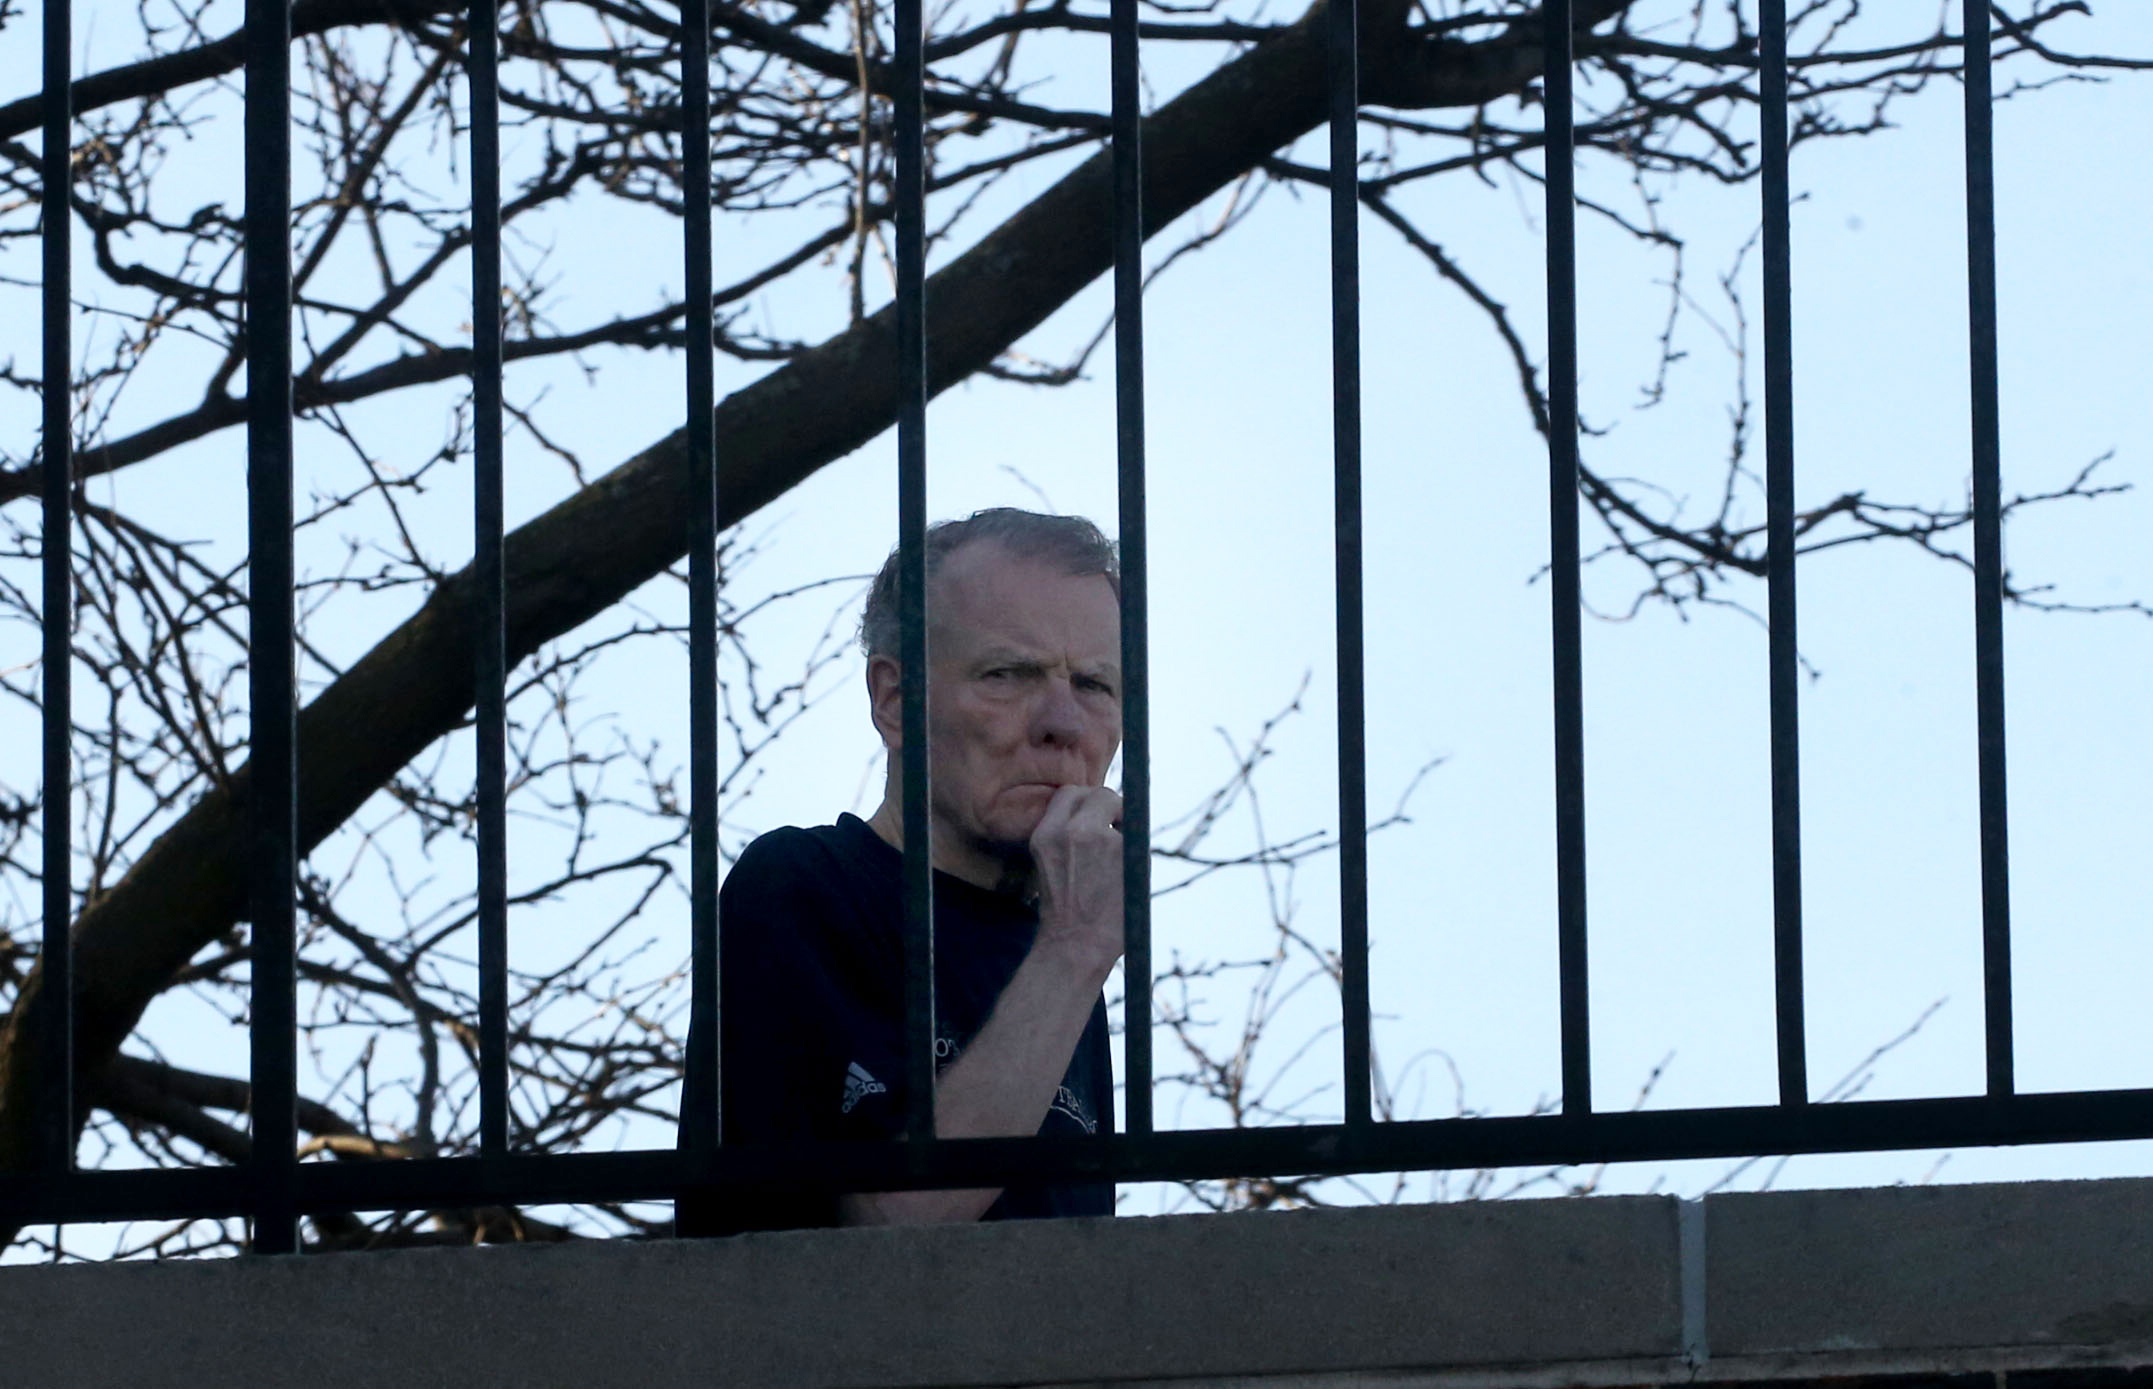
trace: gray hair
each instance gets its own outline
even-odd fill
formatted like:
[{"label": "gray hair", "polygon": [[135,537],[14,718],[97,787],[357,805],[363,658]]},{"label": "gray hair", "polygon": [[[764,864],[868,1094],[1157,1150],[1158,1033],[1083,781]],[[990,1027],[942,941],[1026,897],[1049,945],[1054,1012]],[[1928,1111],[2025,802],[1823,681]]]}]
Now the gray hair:
[{"label": "gray hair", "polygon": [[[1001,507],[978,511],[963,519],[938,522],[927,527],[925,565],[930,585],[945,560],[959,549],[975,542],[996,542],[1021,558],[1061,564],[1070,576],[1102,575],[1120,598],[1120,576],[1117,548],[1094,523],[1084,517],[1038,513],[1015,508]],[[860,627],[860,643],[865,654],[897,657],[900,639],[899,604],[899,550],[893,550],[871,584]]]}]

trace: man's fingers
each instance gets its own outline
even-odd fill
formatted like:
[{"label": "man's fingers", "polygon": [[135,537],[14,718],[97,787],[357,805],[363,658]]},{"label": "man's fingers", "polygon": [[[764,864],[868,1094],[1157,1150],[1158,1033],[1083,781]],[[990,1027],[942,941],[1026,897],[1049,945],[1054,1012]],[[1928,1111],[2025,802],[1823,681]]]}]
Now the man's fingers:
[{"label": "man's fingers", "polygon": [[1067,784],[1057,788],[1031,837],[1033,843],[1050,842],[1065,835],[1081,824],[1102,825],[1118,832],[1121,826],[1122,800],[1118,794],[1104,787]]},{"label": "man's fingers", "polygon": [[1122,815],[1123,801],[1118,794],[1104,787],[1086,787],[1082,800],[1072,806],[1071,819],[1090,821],[1096,823],[1102,822],[1115,829],[1119,828]]},{"label": "man's fingers", "polygon": [[1033,831],[1030,839],[1037,841],[1044,837],[1051,838],[1063,830],[1083,800],[1086,787],[1066,784],[1056,788],[1043,815]]}]

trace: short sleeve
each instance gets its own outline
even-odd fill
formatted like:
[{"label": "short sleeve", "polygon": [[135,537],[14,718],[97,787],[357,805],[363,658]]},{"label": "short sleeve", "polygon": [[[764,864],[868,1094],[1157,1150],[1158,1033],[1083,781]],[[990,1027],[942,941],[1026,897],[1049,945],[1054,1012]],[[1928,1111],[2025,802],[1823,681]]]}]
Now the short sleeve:
[{"label": "short sleeve", "polygon": [[896,1133],[899,1108],[891,1101],[901,1077],[889,944],[877,938],[862,904],[847,899],[838,867],[826,850],[805,833],[767,835],[742,856],[725,884],[720,902],[727,1134],[734,1141],[887,1137]]},{"label": "short sleeve", "polygon": [[[890,943],[876,939],[872,917],[846,891],[846,876],[829,851],[803,830],[764,835],[741,855],[720,892],[724,1136],[729,1144],[889,1137],[900,1131],[900,1028],[888,986]],[[835,1224],[838,1211],[833,1197],[765,1197],[722,1202],[721,1228],[766,1229]]]}]

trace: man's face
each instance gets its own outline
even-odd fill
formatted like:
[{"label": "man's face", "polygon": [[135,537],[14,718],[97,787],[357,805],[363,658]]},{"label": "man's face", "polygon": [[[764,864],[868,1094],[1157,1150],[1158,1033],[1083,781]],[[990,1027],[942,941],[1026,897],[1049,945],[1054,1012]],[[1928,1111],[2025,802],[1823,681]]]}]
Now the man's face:
[{"label": "man's face", "polygon": [[[937,573],[931,596],[930,725],[932,803],[938,836],[960,852],[983,853],[1005,860],[1021,855],[1058,786],[1101,785],[1119,744],[1121,691],[1119,606],[1109,582],[1102,575],[1070,576],[1058,564],[1017,557],[996,541],[969,544],[948,556]],[[892,749],[901,742],[901,698],[895,678],[873,681],[876,722]]]}]

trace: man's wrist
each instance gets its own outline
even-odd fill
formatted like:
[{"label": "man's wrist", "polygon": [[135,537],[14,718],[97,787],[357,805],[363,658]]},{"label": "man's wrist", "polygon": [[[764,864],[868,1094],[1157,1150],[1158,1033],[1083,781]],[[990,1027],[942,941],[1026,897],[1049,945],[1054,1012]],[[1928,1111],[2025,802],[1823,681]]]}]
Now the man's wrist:
[{"label": "man's wrist", "polygon": [[1035,940],[1029,956],[1047,968],[1095,990],[1103,984],[1120,958],[1119,942],[1110,952],[1058,932],[1049,933],[1043,930]]}]

